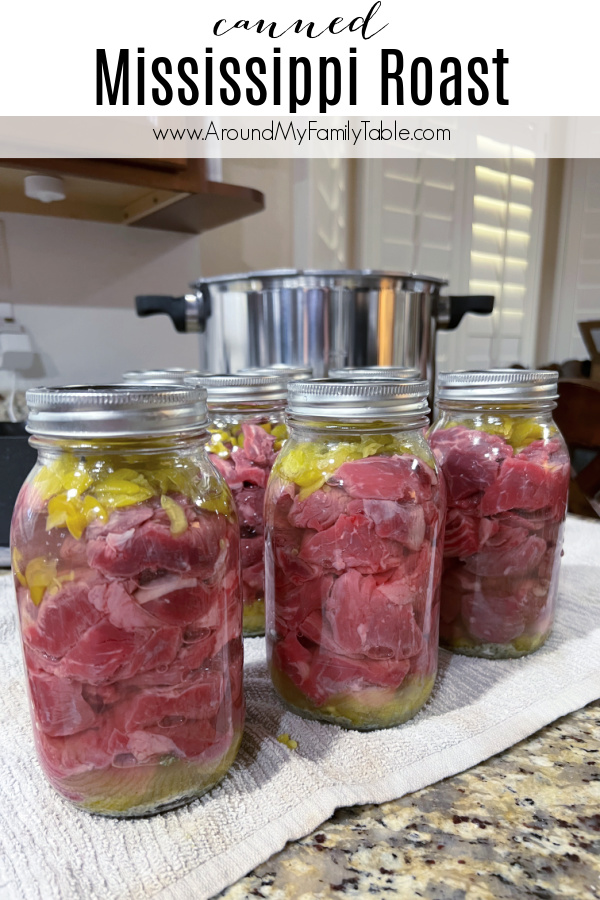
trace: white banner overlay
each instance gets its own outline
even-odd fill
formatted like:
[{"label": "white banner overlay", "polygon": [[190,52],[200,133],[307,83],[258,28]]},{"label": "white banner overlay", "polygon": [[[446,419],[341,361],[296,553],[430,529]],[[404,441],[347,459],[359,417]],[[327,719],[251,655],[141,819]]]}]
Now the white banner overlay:
[{"label": "white banner overlay", "polygon": [[429,0],[420,4],[393,0],[308,0],[288,5],[272,0],[224,0],[214,5],[181,0],[166,4],[150,0],[104,0],[100,6],[83,6],[79,0],[32,1],[4,5],[0,35],[0,116],[126,116],[130,115],[259,116],[318,115],[361,116],[585,116],[600,112],[597,85],[597,3],[593,0],[576,0],[554,5],[540,0],[506,0],[501,4],[482,4],[480,0]]},{"label": "white banner overlay", "polygon": [[600,157],[600,117],[484,117],[446,118],[420,117],[391,118],[375,116],[362,117],[143,117],[0,117],[0,158],[98,157],[111,158],[302,158],[332,157],[383,158],[430,156],[451,158]]}]

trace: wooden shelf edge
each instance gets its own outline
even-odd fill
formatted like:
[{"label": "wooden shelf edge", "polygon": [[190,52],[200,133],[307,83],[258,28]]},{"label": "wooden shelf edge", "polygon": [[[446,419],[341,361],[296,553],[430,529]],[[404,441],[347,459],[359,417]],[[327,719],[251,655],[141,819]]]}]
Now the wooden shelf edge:
[{"label": "wooden shelf edge", "polygon": [[190,234],[199,234],[257,213],[265,209],[265,199],[263,194],[257,190],[222,182],[208,182],[201,193],[194,193],[181,196],[158,209],[153,209],[142,215],[130,223],[133,227],[150,228]]}]

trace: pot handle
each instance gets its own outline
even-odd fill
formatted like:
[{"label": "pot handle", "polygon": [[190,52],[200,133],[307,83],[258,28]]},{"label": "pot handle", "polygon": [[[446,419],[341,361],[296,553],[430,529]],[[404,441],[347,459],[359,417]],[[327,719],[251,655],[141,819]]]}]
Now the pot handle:
[{"label": "pot handle", "polygon": [[181,333],[192,332],[204,332],[207,320],[211,314],[211,308],[210,297],[207,291],[176,297],[161,295],[142,295],[135,298],[137,316],[144,317],[157,314],[165,314],[170,316],[176,330]]},{"label": "pot handle", "polygon": [[494,306],[495,297],[491,295],[468,295],[466,296],[450,296],[446,298],[439,298],[447,301],[446,315],[442,317],[438,317],[438,327],[449,330],[455,329],[460,323],[463,317],[467,313],[474,313],[483,315],[487,315],[492,313]]}]

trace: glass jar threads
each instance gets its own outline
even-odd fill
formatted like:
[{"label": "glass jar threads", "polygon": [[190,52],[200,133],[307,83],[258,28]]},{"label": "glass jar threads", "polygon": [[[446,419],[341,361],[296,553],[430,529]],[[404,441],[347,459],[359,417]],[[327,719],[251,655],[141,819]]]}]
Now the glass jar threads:
[{"label": "glass jar threads", "polygon": [[122,377],[125,383],[140,384],[168,385],[173,384],[184,385],[187,378],[204,374],[198,370],[173,367],[173,368],[141,370],[132,370],[124,373]]},{"label": "glass jar threads", "polygon": [[399,366],[375,366],[357,367],[346,367],[331,369],[329,371],[329,378],[333,380],[344,381],[396,380],[397,379],[404,381],[417,381],[421,379],[421,373],[419,369]]},{"label": "glass jar threads", "polygon": [[239,370],[238,374],[257,375],[278,375],[287,381],[302,380],[307,380],[311,379],[313,375],[313,369],[309,366],[296,365],[276,363],[269,366],[261,367],[250,367]]},{"label": "glass jar threads", "polygon": [[267,654],[274,687],[290,708],[303,715],[348,727],[367,730],[397,725],[412,717],[430,696],[437,668],[439,600],[444,499],[434,457],[423,435],[427,412],[427,382],[402,383],[376,382],[348,383],[323,381],[290,383],[288,417],[290,435],[273,468],[265,504],[266,545]]},{"label": "glass jar threads", "polygon": [[46,777],[63,797],[92,812],[117,816],[144,815],[174,807],[205,792],[223,777],[237,753],[244,722],[242,620],[238,524],[230,490],[206,458],[206,392],[186,387],[122,386],[43,388],[28,391],[29,426],[39,459],[18,496],[11,527],[12,561],[37,752]]},{"label": "glass jar threads", "polygon": [[492,658],[518,657],[531,653],[545,642],[553,623],[569,483],[570,466],[567,448],[551,416],[557,394],[557,373],[551,371],[493,370],[486,372],[443,373],[439,376],[437,400],[441,414],[430,432],[430,442],[443,471],[448,495],[441,610],[441,644],[461,654]]},{"label": "glass jar threads", "polygon": [[212,462],[221,473],[230,487],[237,507],[240,524],[243,595],[244,607],[244,636],[264,635],[265,624],[264,601],[264,526],[263,515],[265,490],[272,465],[287,436],[287,430],[283,417],[287,393],[287,378],[272,374],[216,375],[191,379],[191,383],[204,386],[208,392],[211,438],[207,447]]}]

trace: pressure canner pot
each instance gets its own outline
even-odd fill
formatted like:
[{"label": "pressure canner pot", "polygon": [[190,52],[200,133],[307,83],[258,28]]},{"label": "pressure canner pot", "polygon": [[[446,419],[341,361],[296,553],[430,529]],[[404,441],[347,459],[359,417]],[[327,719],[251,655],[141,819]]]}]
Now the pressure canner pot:
[{"label": "pressure canner pot", "polygon": [[263,367],[276,363],[311,365],[315,377],[326,376],[329,368],[348,366],[393,365],[419,368],[424,377],[433,378],[435,366],[435,338],[437,329],[455,329],[465,313],[491,314],[494,301],[493,296],[447,296],[440,294],[447,281],[425,276],[364,270],[350,271],[275,270],[222,276],[197,281],[191,287],[191,292],[182,297],[140,296],[135,299],[139,316],[167,313],[179,332],[198,332],[200,336],[200,370],[226,373],[249,367]]}]

